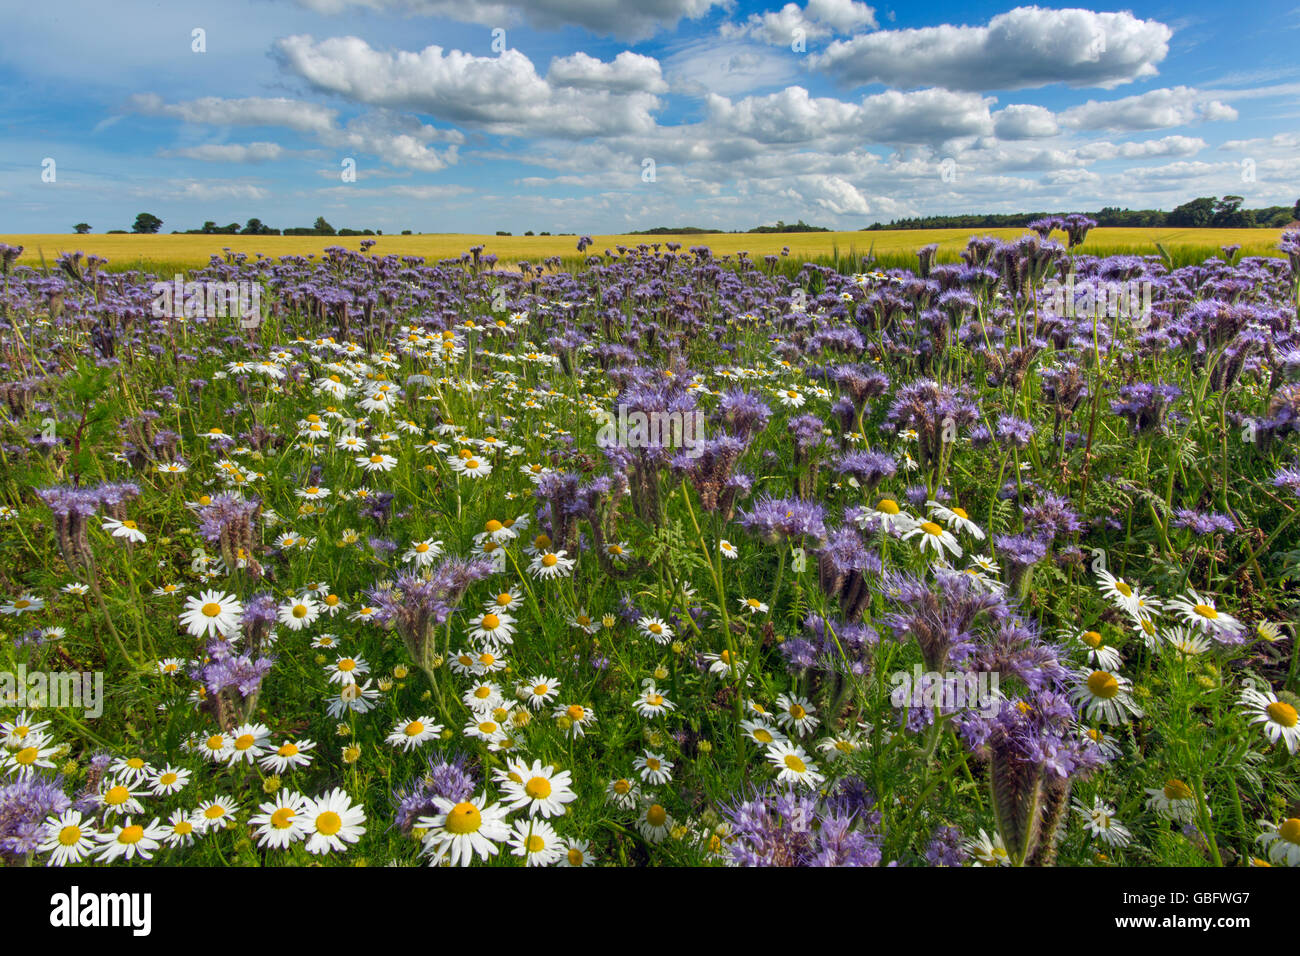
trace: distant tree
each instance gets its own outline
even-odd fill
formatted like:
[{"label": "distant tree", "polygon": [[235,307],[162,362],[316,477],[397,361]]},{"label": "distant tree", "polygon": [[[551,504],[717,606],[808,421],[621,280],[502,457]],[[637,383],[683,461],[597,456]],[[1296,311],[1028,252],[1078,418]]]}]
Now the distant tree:
[{"label": "distant tree", "polygon": [[1207,227],[1213,224],[1216,209],[1216,197],[1200,197],[1174,208],[1168,216],[1168,224],[1177,227]]},{"label": "distant tree", "polygon": [[271,233],[271,229],[267,226],[258,218],[250,218],[242,230],[240,230],[242,234],[249,235],[266,235]]},{"label": "distant tree", "polygon": [[88,224],[83,222],[75,225],[74,228],[76,234],[83,235],[89,233],[92,227]]},{"label": "distant tree", "polygon": [[1215,204],[1212,224],[1219,228],[1248,228],[1254,226],[1254,216],[1251,211],[1240,208],[1245,198],[1241,196],[1229,195],[1221,198]]},{"label": "distant tree", "polygon": [[150,213],[140,213],[136,218],[132,228],[132,232],[138,234],[156,234],[160,229],[164,221]]},{"label": "distant tree", "polygon": [[1296,203],[1292,210],[1292,217],[1296,220],[1300,220],[1300,199],[1297,199]]},{"label": "distant tree", "polygon": [[240,232],[240,225],[236,222],[232,222],[225,227],[223,231],[226,234],[235,235]]},{"label": "distant tree", "polygon": [[405,229],[401,231],[401,235],[412,235],[412,230],[408,229]]},{"label": "distant tree", "polygon": [[318,216],[314,223],[313,228],[318,235],[336,235],[335,229],[325,220],[323,216]]}]

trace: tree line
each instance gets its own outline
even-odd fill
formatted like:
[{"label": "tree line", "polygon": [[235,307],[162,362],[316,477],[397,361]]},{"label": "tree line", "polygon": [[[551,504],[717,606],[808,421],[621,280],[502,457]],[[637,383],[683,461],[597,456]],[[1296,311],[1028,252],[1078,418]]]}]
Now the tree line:
[{"label": "tree line", "polygon": [[[1102,227],[1253,228],[1281,228],[1300,218],[1300,199],[1292,206],[1273,206],[1256,209],[1242,209],[1244,197],[1229,195],[1221,197],[1199,197],[1176,207],[1171,211],[1106,207],[1098,211],[1083,213]],[[1022,212],[1010,214],[977,214],[917,217],[894,220],[886,224],[878,222],[866,227],[867,231],[952,228],[1015,228],[1035,219],[1066,215],[1062,212]]]}]

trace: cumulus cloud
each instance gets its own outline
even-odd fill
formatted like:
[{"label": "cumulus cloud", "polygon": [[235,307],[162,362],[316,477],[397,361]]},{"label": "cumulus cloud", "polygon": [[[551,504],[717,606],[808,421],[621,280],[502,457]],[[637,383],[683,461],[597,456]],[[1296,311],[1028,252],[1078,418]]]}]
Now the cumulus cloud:
[{"label": "cumulus cloud", "polygon": [[1109,101],[1090,100],[1083,104],[1069,108],[1060,114],[1059,119],[1062,125],[1073,129],[1092,130],[1138,131],[1168,128],[1203,122],[1235,120],[1238,114],[1232,107],[1193,88],[1181,86],[1149,91],[1145,93]]},{"label": "cumulus cloud", "polygon": [[849,137],[864,142],[898,145],[934,144],[956,137],[989,134],[994,126],[989,112],[990,98],[938,89],[903,92],[892,90],[866,97],[856,104],[832,98],[813,98],[804,88],[796,86],[771,95],[746,98],[737,102],[715,95],[708,98],[709,128],[749,137],[763,143],[808,143],[835,137]]},{"label": "cumulus cloud", "polygon": [[[431,45],[419,52],[375,50],[360,38],[349,36],[315,41],[311,36],[297,35],[278,40],[277,49],[285,68],[321,91],[337,94],[355,103],[416,111],[454,122],[475,125],[493,133],[518,136],[541,135],[577,138],[649,130],[655,125],[650,112],[660,106],[658,98],[650,93],[553,86],[537,73],[530,59],[517,50],[507,50],[495,57],[483,57]],[[645,74],[646,65],[638,61],[613,62],[609,74],[625,85],[629,75]],[[571,76],[584,72],[572,58],[560,71]],[[599,79],[589,67],[584,74],[588,84]]]},{"label": "cumulus cloud", "polygon": [[993,114],[995,136],[1002,140],[1021,140],[1054,136],[1060,131],[1055,117],[1050,110],[1034,105],[1010,105]]},{"label": "cumulus cloud", "polygon": [[1082,146],[1076,151],[1080,157],[1087,160],[1108,160],[1118,158],[1130,159],[1171,156],[1190,156],[1206,148],[1207,144],[1203,139],[1178,135],[1172,135],[1157,139],[1142,141],[1133,141],[1116,144],[1105,141],[1095,141]]},{"label": "cumulus cloud", "polygon": [[715,6],[728,6],[728,0],[518,0],[512,2],[469,2],[465,0],[299,0],[300,4],[321,13],[338,14],[353,6],[408,16],[436,17],[490,26],[507,26],[525,19],[534,26],[551,29],[567,26],[579,26],[599,34],[628,39],[644,39],[662,30],[671,29],[685,19],[696,19],[705,15]]},{"label": "cumulus cloud", "polygon": [[944,25],[914,29],[880,31],[831,43],[825,51],[811,56],[811,66],[826,71],[843,84],[858,86],[877,82],[902,87],[933,85],[956,90],[980,91],[1021,89],[1063,83],[1073,86],[1109,88],[1157,73],[1156,65],[1167,55],[1171,29],[1158,21],[1137,19],[1130,13],[1101,13],[1080,9],[1053,10],[1034,7],[1020,7],[993,17],[985,27]]},{"label": "cumulus cloud", "polygon": [[818,39],[833,35],[848,34],[861,29],[875,29],[878,25],[873,7],[855,0],[809,0],[802,10],[796,3],[788,3],[779,10],[752,14],[743,23],[728,23],[723,25],[720,32],[725,37],[745,37],[776,45],[790,45],[800,33],[804,39]]},{"label": "cumulus cloud", "polygon": [[648,93],[667,93],[668,85],[663,78],[659,61],[652,57],[624,51],[607,63],[580,51],[569,56],[552,60],[546,79],[555,86],[623,93],[643,92]]}]

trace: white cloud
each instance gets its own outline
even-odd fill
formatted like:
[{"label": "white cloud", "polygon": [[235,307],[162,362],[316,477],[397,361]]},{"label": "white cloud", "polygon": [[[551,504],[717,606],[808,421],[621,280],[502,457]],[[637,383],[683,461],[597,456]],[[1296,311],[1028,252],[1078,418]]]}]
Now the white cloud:
[{"label": "white cloud", "polygon": [[728,96],[740,95],[757,89],[785,85],[798,75],[794,58],[771,49],[741,40],[711,40],[690,42],[663,59],[667,77],[674,91],[702,97],[712,93]]},{"label": "white cloud", "polygon": [[1136,19],[1131,13],[1101,13],[1080,9],[1052,10],[1035,7],[1019,7],[991,18],[987,26],[944,26],[882,31],[831,43],[824,53],[811,55],[812,67],[825,70],[844,84],[861,85],[878,82],[901,87],[938,86],[956,90],[980,91],[1037,87],[1060,82],[1072,86],[1109,88],[1157,73],[1155,65],[1165,58],[1172,31],[1161,22]]},{"label": "white cloud", "polygon": [[331,129],[337,114],[335,110],[313,103],[285,98],[231,98],[209,97],[168,105],[158,94],[146,93],[133,95],[128,102],[128,110],[146,115],[171,117],[190,123],[223,126],[268,126],[282,127],[309,133],[320,133]]},{"label": "white cloud", "polygon": [[1078,155],[1085,160],[1108,160],[1118,158],[1129,159],[1170,156],[1190,156],[1206,148],[1207,144],[1203,139],[1178,135],[1172,135],[1156,139],[1141,141],[1133,141],[1116,144],[1105,141],[1095,141],[1081,146],[1077,151]]},{"label": "white cloud", "polygon": [[505,27],[524,19],[535,26],[552,29],[567,26],[579,26],[599,34],[628,39],[645,39],[659,31],[673,28],[684,19],[699,19],[716,6],[728,6],[728,0],[517,0],[513,2],[479,2],[475,0],[299,0],[300,4],[321,13],[338,14],[354,6],[401,15],[443,18],[495,27]]},{"label": "white cloud", "polygon": [[247,144],[207,144],[164,151],[163,156],[193,159],[202,161],[240,163],[255,163],[279,159],[288,152],[276,142],[255,142]]},{"label": "white cloud", "polygon": [[[489,132],[506,135],[577,137],[598,136],[649,130],[655,125],[650,112],[660,106],[659,99],[650,93],[555,87],[538,75],[530,59],[517,50],[507,50],[496,57],[483,57],[431,45],[417,53],[406,51],[391,53],[375,50],[362,39],[349,36],[316,41],[310,36],[296,35],[279,40],[276,47],[286,67],[319,90],[338,94],[353,102],[425,113],[448,121],[478,126]],[[626,78],[629,60],[614,71]],[[644,66],[634,62],[631,69],[644,71]]]},{"label": "white cloud", "polygon": [[804,39],[818,39],[837,34],[847,34],[860,29],[875,29],[878,25],[873,7],[854,0],[808,0],[806,7],[802,9],[795,3],[788,3],[779,10],[752,14],[743,23],[723,25],[720,32],[726,38],[746,37],[777,46],[792,45],[799,30]]},{"label": "white cloud", "polygon": [[624,93],[640,92],[651,93],[667,93],[668,85],[663,79],[660,64],[655,58],[625,51],[617,55],[613,61],[607,63],[580,51],[567,57],[553,59],[546,77],[547,81],[556,86]]},{"label": "white cloud", "polygon": [[1235,109],[1193,88],[1179,87],[1152,90],[1145,93],[1110,101],[1090,101],[1064,110],[1058,118],[1062,125],[1073,129],[1127,131],[1137,131],[1176,127],[1195,123],[1237,119],[1237,113]]},{"label": "white cloud", "polygon": [[768,96],[751,97],[735,102],[720,96],[710,96],[708,128],[748,137],[763,143],[805,144],[842,136],[861,143],[904,144],[933,144],[957,137],[989,134],[993,127],[989,111],[990,98],[938,89],[928,89],[905,93],[893,90],[869,96],[854,104],[831,98],[812,98],[804,88],[796,86]]},{"label": "white cloud", "polygon": [[1021,140],[1054,136],[1060,131],[1055,116],[1047,109],[1033,105],[1010,105],[993,114],[994,130],[997,137],[1004,140]]}]

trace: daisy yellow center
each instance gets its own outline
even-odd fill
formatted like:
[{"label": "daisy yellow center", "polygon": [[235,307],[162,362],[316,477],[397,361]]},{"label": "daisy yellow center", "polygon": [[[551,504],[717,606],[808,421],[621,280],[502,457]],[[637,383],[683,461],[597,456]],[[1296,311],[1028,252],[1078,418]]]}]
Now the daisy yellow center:
[{"label": "daisy yellow center", "polygon": [[611,555],[618,556],[623,554],[623,548],[618,545],[611,545],[608,550]]},{"label": "daisy yellow center", "polygon": [[1281,838],[1286,841],[1293,844],[1300,844],[1300,818],[1289,818],[1282,823],[1278,828],[1278,832]]},{"label": "daisy yellow center", "polygon": [[204,816],[210,820],[217,820],[226,815],[226,810],[221,804],[215,804],[204,810]]},{"label": "daisy yellow center", "polygon": [[786,767],[798,773],[802,773],[806,772],[806,763],[795,754],[786,754],[783,759]]},{"label": "daisy yellow center", "polygon": [[356,664],[355,660],[349,658],[339,661],[338,666],[339,671],[350,672],[356,668]]},{"label": "daisy yellow center", "polygon": [[118,836],[117,841],[122,844],[134,844],[140,842],[144,836],[144,828],[140,825],[131,825],[122,829]]},{"label": "daisy yellow center", "polygon": [[1171,800],[1187,800],[1191,799],[1193,795],[1192,791],[1188,785],[1182,781],[1177,779],[1169,779],[1163,787],[1163,793],[1166,799]]},{"label": "daisy yellow center", "polygon": [[308,608],[303,604],[298,604],[293,607],[292,612],[294,617],[300,619],[306,617],[308,613]]},{"label": "daisy yellow center", "polygon": [[583,853],[579,850],[575,848],[569,848],[567,855],[568,862],[573,866],[581,866],[585,859]]},{"label": "daisy yellow center", "polygon": [[757,741],[766,744],[773,742],[774,738],[770,731],[760,728],[754,731],[753,736]]},{"label": "daisy yellow center", "polygon": [[244,734],[235,739],[234,743],[235,749],[242,751],[249,749],[254,744],[255,738],[252,734]]},{"label": "daisy yellow center", "polygon": [[273,813],[270,821],[273,826],[278,829],[286,829],[291,826],[296,815],[295,811],[289,807],[282,807]]},{"label": "daisy yellow center", "polygon": [[490,613],[483,616],[481,623],[481,627],[486,630],[492,630],[497,628],[500,624],[500,619],[495,615]]},{"label": "daisy yellow center", "polygon": [[1218,617],[1218,613],[1216,609],[1204,603],[1195,605],[1193,609],[1196,614],[1212,621]]},{"label": "daisy yellow center", "polygon": [[656,635],[662,633],[663,629],[662,625],[655,623],[651,623],[647,629],[652,633]]},{"label": "daisy yellow center", "polygon": [[482,732],[488,734],[496,733],[497,725],[493,722],[489,721],[485,721],[478,724],[478,729]]},{"label": "daisy yellow center", "polygon": [[661,762],[656,758],[647,758],[646,763],[647,768],[653,771],[658,771],[661,766]]},{"label": "daisy yellow center", "polygon": [[539,852],[545,849],[546,845],[544,838],[535,834],[528,837],[526,844],[528,852],[535,853]]},{"label": "daisy yellow center", "polygon": [[951,509],[952,513],[962,519],[969,520],[969,514],[963,509],[959,507],[955,507]]},{"label": "daisy yellow center", "polygon": [[613,785],[614,792],[620,795],[625,795],[631,791],[631,785],[629,781],[625,779],[618,779]]},{"label": "daisy yellow center", "polygon": [[645,699],[647,704],[656,707],[661,706],[664,700],[663,696],[657,693],[649,693]]},{"label": "daisy yellow center", "polygon": [[219,616],[222,612],[222,608],[220,604],[216,602],[208,602],[202,606],[201,610],[204,615],[211,618]]},{"label": "daisy yellow center", "polygon": [[558,557],[554,554],[547,553],[542,559],[541,564],[545,567],[554,567],[558,562]]},{"label": "daisy yellow center", "polygon": [[938,536],[942,534],[943,530],[941,526],[934,522],[927,521],[921,523],[920,527],[927,535]]},{"label": "daisy yellow center", "polygon": [[384,460],[382,455],[378,454],[373,454],[369,459],[370,462],[376,464],[380,463]]},{"label": "daisy yellow center", "polygon": [[476,459],[471,458],[471,459],[466,460],[465,465],[466,470],[477,470],[480,466],[480,462]]},{"label": "daisy yellow center", "polygon": [[130,793],[126,787],[121,785],[117,785],[110,788],[105,795],[105,802],[109,805],[120,805],[126,803],[130,797]]},{"label": "daisy yellow center", "polygon": [[651,805],[646,812],[646,820],[651,826],[660,827],[666,823],[667,815],[666,809],[661,805],[656,803]]},{"label": "daisy yellow center", "polygon": [[461,802],[453,807],[446,815],[445,829],[452,834],[461,835],[475,832],[480,829],[482,822],[481,814],[478,808],[471,802]]},{"label": "daisy yellow center", "polygon": [[900,508],[896,501],[887,498],[881,500],[876,507],[877,511],[892,515],[896,515],[900,513]]},{"label": "daisy yellow center", "polygon": [[1111,674],[1105,671],[1095,671],[1087,678],[1087,686],[1090,693],[1095,697],[1108,700],[1113,698],[1118,694],[1120,689],[1117,679]]},{"label": "daisy yellow center", "polygon": [[277,750],[277,754],[282,757],[290,757],[298,755],[299,749],[296,744],[290,743],[286,743]]},{"label": "daisy yellow center", "polygon": [[550,782],[547,778],[538,776],[532,778],[525,784],[524,789],[525,793],[532,799],[539,800],[549,797],[552,791],[552,787]]},{"label": "daisy yellow center", "polygon": [[491,696],[492,690],[488,685],[482,685],[474,690],[474,696],[479,699],[485,699]]},{"label": "daisy yellow center", "polygon": [[189,820],[183,820],[176,823],[173,828],[173,832],[179,836],[186,836],[193,832],[194,826]]},{"label": "daisy yellow center", "polygon": [[169,786],[177,782],[178,778],[177,774],[169,772],[161,775],[158,779],[158,783],[164,786]]},{"label": "daisy yellow center", "polygon": [[1274,701],[1267,706],[1266,711],[1270,719],[1275,723],[1287,728],[1296,727],[1298,717],[1296,709],[1288,703],[1281,701]]},{"label": "daisy yellow center", "polygon": [[788,712],[793,719],[800,720],[806,716],[806,711],[800,704],[793,704],[790,707]]},{"label": "daisy yellow center", "polygon": [[62,846],[74,846],[81,840],[82,836],[81,828],[75,825],[69,825],[64,827],[59,831],[58,840]]},{"label": "daisy yellow center", "polygon": [[761,602],[754,598],[750,598],[746,600],[747,605],[752,608],[757,608],[761,606]]},{"label": "daisy yellow center", "polygon": [[18,751],[15,757],[18,764],[26,766],[34,764],[38,758],[39,754],[38,747],[28,747]]},{"label": "daisy yellow center", "polygon": [[1131,597],[1133,593],[1132,588],[1123,581],[1116,581],[1114,585],[1115,590],[1125,597]]},{"label": "daisy yellow center", "polygon": [[121,523],[123,527],[131,530],[135,530],[138,526],[133,520],[125,520]]},{"label": "daisy yellow center", "polygon": [[485,526],[485,530],[490,533],[500,532],[504,526],[500,521],[494,519],[488,521]]},{"label": "daisy yellow center", "polygon": [[223,736],[215,735],[208,738],[207,745],[211,750],[219,750],[223,748],[225,742]]},{"label": "daisy yellow center", "polygon": [[429,545],[423,542],[416,545],[414,549],[417,553],[426,553],[429,549]]},{"label": "daisy yellow center", "polygon": [[404,729],[404,733],[410,737],[418,736],[424,732],[426,726],[419,720],[410,722]]},{"label": "daisy yellow center", "polygon": [[549,691],[548,685],[543,683],[543,684],[534,685],[533,692],[536,696],[545,696]]},{"label": "daisy yellow center", "polygon": [[548,535],[544,534],[540,534],[536,538],[534,542],[535,547],[539,549],[547,549],[551,546],[552,541]]},{"label": "daisy yellow center", "polygon": [[316,819],[316,828],[319,833],[328,836],[332,836],[338,833],[342,827],[342,819],[338,814],[332,811],[327,811],[320,814]]},{"label": "daisy yellow center", "polygon": [[1096,648],[1101,645],[1102,637],[1097,631],[1086,631],[1081,636],[1081,640],[1090,647]]},{"label": "daisy yellow center", "polygon": [[585,709],[580,705],[575,704],[569,706],[566,710],[566,715],[575,722],[585,719]]}]

